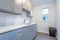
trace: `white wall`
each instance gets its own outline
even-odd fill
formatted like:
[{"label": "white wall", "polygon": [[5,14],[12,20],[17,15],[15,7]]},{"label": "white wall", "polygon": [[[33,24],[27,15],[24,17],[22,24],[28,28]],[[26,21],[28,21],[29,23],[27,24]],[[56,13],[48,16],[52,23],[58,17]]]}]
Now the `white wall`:
[{"label": "white wall", "polygon": [[[55,27],[56,26],[55,23],[56,20],[54,19],[56,18],[55,13],[56,13],[55,10],[55,2],[52,3],[41,5],[34,7],[33,8],[33,12],[32,10],[33,14],[33,18],[32,22],[36,22],[38,24],[37,28],[38,32],[48,33],[48,27]],[[49,7],[49,21],[45,22],[42,21],[42,8],[46,8],[44,7]]]},{"label": "white wall", "polygon": [[56,22],[57,34],[57,39],[60,40],[60,0],[56,0],[56,8],[57,6],[56,12],[57,10],[56,15]]}]

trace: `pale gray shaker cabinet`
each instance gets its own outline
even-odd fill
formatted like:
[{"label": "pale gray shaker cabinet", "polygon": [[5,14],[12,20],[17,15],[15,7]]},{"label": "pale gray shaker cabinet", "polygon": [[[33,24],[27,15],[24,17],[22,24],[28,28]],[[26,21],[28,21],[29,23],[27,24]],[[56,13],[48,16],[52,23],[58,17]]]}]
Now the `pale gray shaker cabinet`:
[{"label": "pale gray shaker cabinet", "polygon": [[34,25],[27,26],[23,28],[14,30],[0,35],[0,40],[33,40],[33,39],[37,34],[37,27],[36,29],[37,25],[36,24],[32,24]]}]

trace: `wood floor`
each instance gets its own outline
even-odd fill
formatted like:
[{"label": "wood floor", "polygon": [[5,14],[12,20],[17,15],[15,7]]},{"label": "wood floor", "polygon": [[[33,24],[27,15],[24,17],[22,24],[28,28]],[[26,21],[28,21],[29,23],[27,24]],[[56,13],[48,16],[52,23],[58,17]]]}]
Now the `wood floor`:
[{"label": "wood floor", "polygon": [[54,37],[50,37],[50,36],[46,34],[38,33],[36,38],[34,39],[37,40],[56,40],[56,38]]}]

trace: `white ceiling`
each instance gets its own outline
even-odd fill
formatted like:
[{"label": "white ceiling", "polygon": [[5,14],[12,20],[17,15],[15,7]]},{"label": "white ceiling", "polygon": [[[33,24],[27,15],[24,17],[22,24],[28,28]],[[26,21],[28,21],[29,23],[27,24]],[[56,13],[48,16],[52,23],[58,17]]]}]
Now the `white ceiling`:
[{"label": "white ceiling", "polygon": [[54,2],[57,0],[30,0],[33,6],[37,6],[43,4]]}]

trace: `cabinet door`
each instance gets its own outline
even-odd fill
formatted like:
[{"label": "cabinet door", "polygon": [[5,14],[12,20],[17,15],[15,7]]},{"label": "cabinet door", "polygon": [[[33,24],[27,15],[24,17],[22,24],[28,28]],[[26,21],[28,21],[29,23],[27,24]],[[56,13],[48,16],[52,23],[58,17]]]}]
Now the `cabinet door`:
[{"label": "cabinet door", "polygon": [[37,34],[37,24],[33,24],[32,26],[31,24],[32,30],[32,37],[34,38]]},{"label": "cabinet door", "polygon": [[23,29],[23,33],[22,31],[23,34],[21,38],[23,39],[21,40],[30,40],[28,38],[29,36],[28,27],[24,28]]},{"label": "cabinet door", "polygon": [[22,0],[18,0],[17,2],[17,0],[13,0],[13,7],[12,5],[14,12],[20,13],[21,14],[22,13],[23,1]]},{"label": "cabinet door", "polygon": [[[33,26],[28,26],[24,28],[23,28],[21,33],[19,34],[22,34],[21,39],[22,40],[32,40],[34,38],[33,31],[34,33]],[[35,28],[34,27],[34,29],[35,29]]]},{"label": "cabinet door", "polygon": [[34,24],[29,26],[25,28],[24,29],[24,30],[26,34],[22,36],[22,40],[33,40],[33,39],[37,34],[37,26],[38,25]]},{"label": "cabinet door", "polygon": [[27,0],[24,0],[23,3],[23,8],[28,9],[27,6]]},{"label": "cabinet door", "polygon": [[2,8],[2,0],[0,0],[0,8]]},{"label": "cabinet door", "polygon": [[30,12],[32,9],[32,5],[30,1],[28,0],[27,1],[27,8]]},{"label": "cabinet door", "polygon": [[10,32],[0,35],[0,40],[18,40],[18,35],[17,31],[13,31],[11,32]]},{"label": "cabinet door", "polygon": [[6,34],[9,36],[8,39],[9,40],[18,40],[18,32],[19,31],[15,30]]},{"label": "cabinet door", "polygon": [[24,0],[23,3],[23,8],[24,8],[30,11],[32,10],[32,5],[29,0]]},{"label": "cabinet door", "polygon": [[0,40],[8,40],[8,39],[7,35],[3,34],[4,35],[0,35]]},{"label": "cabinet door", "polygon": [[28,27],[28,38],[26,39],[32,40],[33,40],[33,39],[37,34],[37,25],[35,24],[31,25]]},{"label": "cabinet door", "polygon": [[18,30],[19,34],[19,40],[30,40],[28,38],[29,32],[28,31],[28,27],[24,28]]},{"label": "cabinet door", "polygon": [[10,10],[11,12],[12,8],[12,0],[0,0],[0,7],[1,9]]}]

